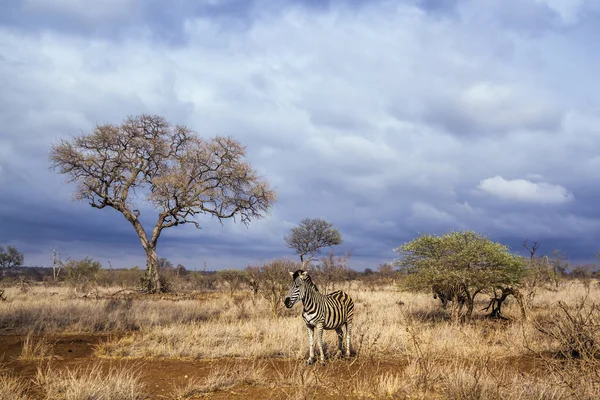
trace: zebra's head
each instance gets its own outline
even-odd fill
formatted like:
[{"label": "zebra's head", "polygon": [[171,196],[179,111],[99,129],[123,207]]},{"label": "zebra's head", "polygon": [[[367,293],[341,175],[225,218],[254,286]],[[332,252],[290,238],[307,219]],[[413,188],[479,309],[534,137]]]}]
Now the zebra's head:
[{"label": "zebra's head", "polygon": [[293,280],[290,286],[289,292],[287,297],[285,298],[284,303],[287,308],[291,308],[303,297],[306,285],[305,286],[306,281],[311,281],[307,271],[299,270],[294,272],[288,271]]}]

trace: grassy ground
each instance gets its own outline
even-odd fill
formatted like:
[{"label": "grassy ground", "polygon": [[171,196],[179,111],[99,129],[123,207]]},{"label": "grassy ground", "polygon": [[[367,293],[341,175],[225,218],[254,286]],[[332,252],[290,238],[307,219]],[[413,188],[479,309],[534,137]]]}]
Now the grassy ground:
[{"label": "grassy ground", "polygon": [[[62,287],[33,287],[25,293],[17,288],[9,288],[4,292],[8,300],[0,303],[0,357],[0,398],[29,399],[48,399],[241,398],[378,398],[459,399],[600,399],[600,284],[572,281],[551,290],[540,290],[529,306],[529,319],[523,319],[516,304],[508,304],[504,312],[508,320],[489,320],[478,310],[469,322],[455,324],[431,295],[402,292],[392,285],[371,289],[352,281],[336,288],[346,290],[355,299],[355,320],[353,334],[354,356],[349,360],[328,359],[325,366],[304,366],[308,350],[306,334],[299,305],[275,317],[268,302],[248,291],[199,293],[181,295],[141,296],[123,292],[111,297],[118,289],[101,289],[84,297]],[[334,332],[326,332],[327,353],[335,353],[336,337]],[[487,303],[483,297],[476,308],[481,310]]]}]

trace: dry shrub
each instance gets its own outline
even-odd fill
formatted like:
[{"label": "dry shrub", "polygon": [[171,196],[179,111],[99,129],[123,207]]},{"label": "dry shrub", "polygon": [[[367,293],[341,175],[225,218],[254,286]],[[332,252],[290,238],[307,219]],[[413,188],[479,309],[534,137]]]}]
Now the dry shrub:
[{"label": "dry shrub", "polygon": [[107,373],[103,372],[101,367],[97,365],[90,367],[73,369],[55,370],[49,364],[45,370],[39,369],[34,383],[41,388],[46,399],[59,400],[141,400],[147,397],[143,391],[144,387],[140,381],[138,372],[125,369],[111,368]]},{"label": "dry shrub", "polygon": [[557,390],[566,395],[562,398],[584,400],[595,400],[600,399],[600,365],[597,363],[593,363],[570,360],[559,362],[555,360],[546,359],[546,367],[549,371],[548,378],[548,386]]},{"label": "dry shrub", "polygon": [[540,313],[534,321],[534,325],[538,332],[542,335],[541,340],[533,341],[527,344],[528,350],[534,353],[541,361],[541,367],[547,375],[549,386],[558,389],[567,394],[565,398],[588,399],[600,399],[600,306],[594,301],[590,301],[591,293],[586,289],[584,297],[573,301],[569,304],[563,301],[556,302],[556,308],[550,312]]},{"label": "dry shrub", "polygon": [[300,268],[299,264],[288,259],[277,259],[264,264],[260,266],[249,266],[246,270],[246,276],[254,292],[259,294],[263,298],[268,301],[272,313],[275,318],[282,315],[284,297],[291,282],[289,272]]},{"label": "dry shrub", "polygon": [[319,290],[324,293],[329,293],[335,290],[339,290],[341,285],[347,282],[357,274],[347,266],[351,254],[347,252],[342,256],[334,256],[333,250],[329,255],[320,258],[320,262],[316,265],[311,273],[312,278],[319,287]]},{"label": "dry shrub", "polygon": [[552,385],[550,379],[541,379],[488,365],[490,361],[482,360],[477,360],[473,365],[465,362],[459,362],[441,367],[440,390],[443,394],[443,398],[459,400],[501,400],[505,399],[524,400],[560,400],[569,398],[565,391]]},{"label": "dry shrub", "polygon": [[27,400],[31,398],[27,394],[28,386],[26,382],[18,378],[11,375],[5,374],[0,374],[0,398],[4,399],[19,400]]},{"label": "dry shrub", "polygon": [[581,300],[573,306],[569,306],[560,300],[557,304],[558,308],[548,320],[543,324],[538,321],[537,326],[538,330],[549,337],[558,342],[560,346],[559,350],[563,357],[568,358],[573,358],[592,361],[600,359],[600,306],[595,303],[588,304],[587,297]]}]

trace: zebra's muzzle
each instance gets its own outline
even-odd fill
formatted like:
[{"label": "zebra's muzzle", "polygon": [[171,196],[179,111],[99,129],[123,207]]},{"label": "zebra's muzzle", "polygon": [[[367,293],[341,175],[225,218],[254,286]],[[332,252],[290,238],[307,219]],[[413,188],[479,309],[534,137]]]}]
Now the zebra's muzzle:
[{"label": "zebra's muzzle", "polygon": [[287,307],[285,308],[290,308],[294,305],[293,304],[290,297],[286,297],[284,300],[284,305]]}]

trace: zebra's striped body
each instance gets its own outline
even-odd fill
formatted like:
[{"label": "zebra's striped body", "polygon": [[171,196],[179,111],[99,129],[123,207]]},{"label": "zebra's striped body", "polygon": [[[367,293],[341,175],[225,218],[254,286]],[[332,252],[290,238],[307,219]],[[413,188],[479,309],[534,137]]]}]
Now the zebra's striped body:
[{"label": "zebra's striped body", "polygon": [[311,364],[315,361],[314,348],[314,334],[316,329],[318,346],[320,354],[320,361],[324,364],[323,337],[323,330],[336,330],[338,338],[338,353],[342,355],[344,333],[342,329],[345,325],[346,341],[345,356],[350,357],[351,331],[354,306],[352,298],[343,291],[336,291],[329,294],[323,294],[319,292],[306,271],[299,270],[293,273],[289,272],[293,280],[289,293],[284,302],[286,307],[290,308],[300,300],[303,304],[303,317],[308,331],[309,345],[309,358],[306,364]]},{"label": "zebra's striped body", "polygon": [[434,284],[432,287],[433,295],[434,299],[438,297],[441,302],[442,306],[445,309],[448,303],[456,299],[460,310],[463,306],[466,300],[466,294],[462,288],[455,286],[447,284]]}]

